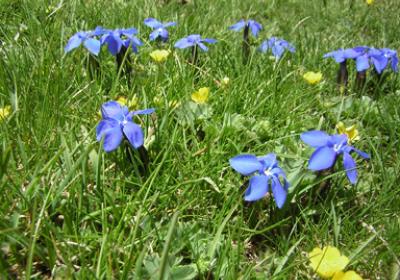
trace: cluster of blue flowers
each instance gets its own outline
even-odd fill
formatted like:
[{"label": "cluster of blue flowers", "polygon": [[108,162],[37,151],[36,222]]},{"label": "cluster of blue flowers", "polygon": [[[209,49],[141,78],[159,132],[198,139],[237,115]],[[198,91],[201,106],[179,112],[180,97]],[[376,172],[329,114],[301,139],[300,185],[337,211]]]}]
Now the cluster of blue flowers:
[{"label": "cluster of blue flowers", "polygon": [[[99,26],[92,31],[79,31],[70,38],[64,49],[66,53],[82,45],[92,54],[98,56],[102,45],[107,45],[110,53],[115,56],[121,51],[123,46],[127,50],[130,46],[135,53],[138,53],[138,48],[144,44],[136,37],[138,33],[137,29],[133,28],[109,30]],[[152,29],[152,31],[149,36],[150,41],[160,40],[162,42],[168,42],[169,36],[168,27],[175,26],[177,22],[171,22],[163,23],[153,18],[148,18],[144,20],[144,24]],[[291,44],[284,40],[272,37],[262,43],[259,49],[262,53],[270,49],[275,57],[280,58],[286,49],[287,50],[294,53],[295,49]],[[192,34],[179,40],[175,43],[174,47],[181,49],[198,46],[202,51],[208,51],[208,47],[203,43],[214,44],[217,40],[210,38],[203,38],[198,34]],[[253,20],[241,20],[228,28],[237,32],[244,28],[249,28],[254,36],[257,37],[262,28],[261,24]]]},{"label": "cluster of blue flowers", "polygon": [[[292,53],[295,52],[295,47],[285,40],[274,37],[271,38],[262,42],[259,48],[260,51],[264,53],[271,49],[272,55],[278,59],[282,56],[285,50],[287,50]],[[262,25],[254,20],[249,20],[245,21],[243,19],[228,28],[231,30],[236,31],[241,31],[242,29],[246,29],[250,30],[254,37],[257,37],[259,33],[262,29]]]},{"label": "cluster of blue flowers", "polygon": [[[271,153],[262,157],[258,157],[249,154],[239,155],[229,160],[231,167],[241,174],[246,176],[254,174],[251,178],[244,199],[247,201],[253,201],[261,199],[269,192],[269,186],[271,186],[272,193],[278,208],[282,208],[286,199],[289,186],[285,173],[279,166],[275,154]],[[315,171],[319,171],[329,169],[334,166],[339,156],[343,154],[343,166],[351,184],[356,184],[357,180],[357,173],[355,161],[350,154],[354,152],[364,158],[368,159],[369,155],[349,145],[347,135],[341,134],[329,135],[323,131],[316,130],[302,133],[300,137],[303,142],[315,149],[308,162],[308,169]]]},{"label": "cluster of blue flowers", "polygon": [[379,49],[371,47],[365,46],[357,46],[357,47],[345,49],[339,49],[328,53],[324,55],[324,58],[332,57],[337,63],[343,63],[350,59],[355,60],[357,72],[361,72],[367,70],[373,65],[377,73],[381,74],[385,68],[387,68],[389,64],[394,72],[398,72],[398,60],[397,51],[392,49],[384,48]]},{"label": "cluster of blue flowers", "polygon": [[[280,168],[275,154],[271,153],[265,156],[259,157],[249,154],[239,155],[229,160],[231,167],[244,176],[253,175],[244,196],[245,201],[253,201],[261,199],[271,190],[278,208],[282,208],[286,200],[289,184],[284,171]],[[348,137],[344,134],[329,135],[322,131],[315,130],[301,134],[300,138],[306,144],[315,149],[308,162],[308,170],[319,171],[332,168],[341,155],[344,169],[351,184],[355,184],[357,180],[356,163],[351,154],[354,152],[363,158],[369,159],[369,155],[349,145]],[[102,119],[96,129],[97,141],[103,141],[103,148],[107,153],[116,149],[125,138],[135,150],[143,145],[144,139],[142,128],[133,121],[134,115],[153,114],[154,108],[130,112],[127,107],[115,101],[109,101],[102,105]],[[98,26],[95,30],[86,32],[82,31],[76,33],[69,40],[65,48],[66,53],[82,45],[93,55],[98,55],[102,45],[107,45],[109,52],[115,56],[124,48],[132,48],[133,52],[138,52],[138,47],[144,44],[136,36],[138,32],[135,28],[109,30]],[[372,64],[378,74],[382,73],[390,65],[393,71],[398,72],[398,56],[395,50],[384,48],[380,49],[364,46],[359,46],[354,48],[336,50],[325,54],[324,58],[332,57],[337,62],[345,66],[346,61],[350,59],[355,60],[358,72],[366,71]],[[295,52],[295,47],[287,41],[275,37],[262,42],[259,48],[261,52],[271,51],[276,58],[281,58],[285,51]],[[148,18],[143,23],[152,29],[149,39],[153,41],[167,42],[169,38],[168,27],[175,26],[175,22],[163,23],[153,18]],[[198,46],[202,51],[208,51],[206,44],[215,44],[217,40],[210,38],[203,38],[198,34],[192,34],[177,41],[174,46],[180,49]],[[254,20],[241,20],[228,28],[236,32],[244,29],[246,39],[250,31],[256,38],[262,29],[262,25]]]}]

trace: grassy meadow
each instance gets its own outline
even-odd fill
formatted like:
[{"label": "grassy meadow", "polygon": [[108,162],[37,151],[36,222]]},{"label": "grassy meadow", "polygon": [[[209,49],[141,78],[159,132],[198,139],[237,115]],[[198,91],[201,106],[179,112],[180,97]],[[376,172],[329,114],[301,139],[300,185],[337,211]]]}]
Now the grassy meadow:
[{"label": "grassy meadow", "polygon": [[[355,87],[355,63],[349,61],[349,84],[347,93],[339,92],[336,82],[338,64],[332,59],[324,59],[322,55],[333,50],[361,45],[400,49],[400,0],[376,0],[371,6],[362,0],[215,0],[131,0],[100,1],[96,0],[44,1],[0,0],[0,107],[11,106],[10,114],[0,119],[0,279],[320,279],[309,264],[308,254],[313,248],[329,245],[336,247],[351,260],[346,269],[355,271],[365,279],[399,279],[400,272],[400,142],[400,78],[390,69],[385,70],[380,81],[367,71],[367,86],[360,90]],[[149,160],[147,173],[142,171],[137,157],[128,157],[123,146],[107,154],[96,140],[96,127],[101,119],[100,108],[105,102],[121,98],[130,99],[133,110],[155,108],[155,113],[140,118]],[[359,177],[356,185],[350,185],[340,160],[331,172],[315,173],[306,168],[313,150],[299,139],[302,132],[318,129],[334,135],[338,121],[357,126],[361,138],[352,145],[370,155],[369,161],[355,155]],[[112,29],[135,27],[143,43],[138,54],[131,54],[133,72],[129,80],[116,70],[114,58],[104,45],[97,58],[98,66],[96,74],[91,73],[88,51],[82,46],[68,53],[63,52],[68,39],[79,30],[93,30],[97,25]],[[247,202],[242,198],[250,180],[231,169],[229,161],[234,156],[247,153],[261,156],[274,152],[290,183],[288,197],[282,209],[278,209],[271,194],[256,202]],[[242,32],[233,32],[227,28],[242,18],[250,18],[262,23],[263,29],[257,38],[251,37],[250,60],[245,66],[242,61]],[[197,66],[190,63],[191,49],[175,49],[174,42],[191,33],[218,40],[217,44],[208,44],[209,52],[199,52]],[[280,60],[257,51],[259,44],[272,36],[285,39],[296,47],[296,53],[286,52]],[[168,28],[170,40],[162,45],[148,40],[151,29],[142,23],[148,17],[177,22],[176,26]],[[211,89],[206,104],[197,104],[191,100],[192,93],[203,87]],[[154,63],[149,53],[160,48],[172,51],[164,63]],[[321,72],[323,76],[321,83],[310,85],[302,76],[309,71]]]}]

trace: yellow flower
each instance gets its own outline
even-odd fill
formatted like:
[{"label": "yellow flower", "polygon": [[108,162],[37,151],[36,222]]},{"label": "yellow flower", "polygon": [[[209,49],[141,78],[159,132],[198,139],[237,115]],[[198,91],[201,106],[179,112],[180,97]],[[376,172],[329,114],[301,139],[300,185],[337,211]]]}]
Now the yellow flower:
[{"label": "yellow flower", "polygon": [[152,52],[151,51],[150,55],[153,60],[158,63],[161,63],[166,61],[170,53],[170,51],[166,50],[156,50]]},{"label": "yellow flower", "polygon": [[321,72],[315,72],[309,71],[304,74],[303,77],[306,81],[307,82],[312,85],[318,84],[321,81],[323,76]]},{"label": "yellow flower", "polygon": [[209,95],[210,90],[209,89],[208,87],[203,87],[198,90],[191,95],[191,99],[198,104],[203,104],[207,102]]},{"label": "yellow flower", "polygon": [[336,126],[336,128],[339,134],[343,134],[347,135],[348,139],[348,142],[351,143],[351,142],[359,140],[359,133],[357,129],[356,130],[356,125],[352,125],[352,126],[346,128],[343,122],[339,122]]},{"label": "yellow flower", "polygon": [[333,277],[335,273],[340,272],[346,267],[350,260],[345,256],[341,255],[339,250],[332,246],[327,246],[322,249],[318,248],[314,248],[309,254],[310,265],[317,273],[321,278],[326,279]]},{"label": "yellow flower", "polygon": [[368,5],[372,5],[374,2],[374,0],[366,0],[366,2]]},{"label": "yellow flower", "polygon": [[3,120],[5,120],[11,113],[11,107],[12,106],[8,105],[2,108],[0,108],[0,121]]},{"label": "yellow flower", "polygon": [[349,271],[343,272],[342,271],[335,273],[335,274],[332,279],[333,280],[362,280],[362,277],[354,271]]},{"label": "yellow flower", "polygon": [[137,109],[138,105],[138,99],[136,95],[134,95],[129,101],[126,97],[120,96],[116,101],[123,106],[126,106],[131,110]]}]

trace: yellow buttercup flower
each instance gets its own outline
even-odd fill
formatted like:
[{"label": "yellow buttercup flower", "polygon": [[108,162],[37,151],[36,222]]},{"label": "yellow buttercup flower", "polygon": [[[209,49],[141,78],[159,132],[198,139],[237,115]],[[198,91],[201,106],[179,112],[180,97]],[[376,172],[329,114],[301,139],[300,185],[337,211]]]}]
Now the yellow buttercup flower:
[{"label": "yellow buttercup flower", "polygon": [[309,71],[304,74],[303,77],[306,81],[308,83],[312,85],[318,84],[322,79],[323,76],[321,72],[315,72]]},{"label": "yellow buttercup flower", "polygon": [[345,256],[341,255],[339,250],[332,246],[327,246],[322,249],[318,248],[314,248],[308,255],[310,261],[310,265],[317,273],[321,278],[326,279],[333,277],[337,273],[342,271],[346,267],[350,260]]},{"label": "yellow buttercup flower", "polygon": [[344,272],[340,271],[340,272],[335,273],[332,279],[333,280],[363,280],[361,276],[354,271],[348,271]]},{"label": "yellow buttercup flower", "polygon": [[118,99],[116,101],[123,106],[126,106],[131,110],[137,109],[138,105],[138,98],[135,94],[130,100],[123,96],[118,97]]},{"label": "yellow buttercup flower", "polygon": [[0,121],[3,120],[5,120],[11,113],[11,107],[12,106],[8,105],[2,108],[0,108]]},{"label": "yellow buttercup flower", "polygon": [[359,133],[357,129],[356,130],[356,125],[352,125],[352,126],[346,128],[343,122],[339,122],[336,126],[336,128],[339,134],[343,134],[347,135],[348,139],[348,142],[351,143],[351,142],[359,140]]},{"label": "yellow buttercup flower", "polygon": [[366,2],[369,6],[370,5],[374,4],[374,0],[366,0]]},{"label": "yellow buttercup flower", "polygon": [[208,87],[203,87],[198,90],[191,95],[191,99],[198,104],[202,104],[206,103],[209,97],[209,93],[210,91]]},{"label": "yellow buttercup flower", "polygon": [[156,50],[152,52],[151,51],[150,55],[153,60],[158,63],[161,63],[166,61],[170,53],[170,51],[166,50]]}]

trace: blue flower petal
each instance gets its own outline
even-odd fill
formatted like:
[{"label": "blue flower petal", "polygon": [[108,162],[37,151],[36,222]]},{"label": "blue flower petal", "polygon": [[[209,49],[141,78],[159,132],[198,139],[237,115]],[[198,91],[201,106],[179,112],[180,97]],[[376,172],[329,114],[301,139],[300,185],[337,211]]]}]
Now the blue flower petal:
[{"label": "blue flower petal", "polygon": [[179,48],[181,49],[190,47],[194,45],[194,43],[189,41],[187,38],[183,38],[179,40],[174,44],[175,48]]},{"label": "blue flower petal", "polygon": [[252,33],[256,38],[259,32],[262,28],[262,27],[259,23],[252,20],[249,20],[249,26]]},{"label": "blue flower petal", "polygon": [[119,53],[122,47],[123,43],[122,39],[118,36],[115,34],[111,34],[109,35],[105,35],[108,37],[104,40],[106,41],[108,45],[108,49],[113,56],[114,54],[114,56]]},{"label": "blue flower petal", "polygon": [[101,45],[99,40],[91,38],[90,38],[86,40],[85,40],[83,44],[88,51],[97,56],[99,54]]},{"label": "blue flower petal", "polygon": [[260,51],[264,53],[268,50],[269,46],[268,41],[266,40],[264,41],[263,41],[259,48]]},{"label": "blue flower petal", "polygon": [[197,44],[202,50],[207,52],[208,51],[208,47],[207,47],[202,43],[200,42]]},{"label": "blue flower petal", "polygon": [[114,129],[116,127],[120,127],[119,124],[119,122],[113,119],[107,119],[100,121],[96,128],[96,140],[99,141],[100,141],[103,136],[110,130]]},{"label": "blue flower petal", "polygon": [[316,130],[311,131],[305,132],[300,135],[300,137],[302,141],[310,146],[315,148],[325,146],[330,138],[330,136],[326,133],[322,131]]},{"label": "blue flower petal", "polygon": [[327,169],[333,166],[335,162],[337,153],[332,148],[328,147],[321,147],[317,149],[316,149],[310,158],[308,168],[311,170],[317,171]]},{"label": "blue flower petal", "polygon": [[102,116],[104,119],[109,118],[118,120],[122,120],[124,115],[125,114],[127,109],[126,106],[121,107],[121,106],[118,102],[114,101],[111,101],[104,103],[101,108]]},{"label": "blue flower petal", "polygon": [[154,28],[152,29],[163,27],[162,23],[157,20],[153,18],[148,18],[144,20],[144,24],[148,26],[149,27]]},{"label": "blue flower petal", "polygon": [[67,44],[64,49],[65,52],[67,53],[72,50],[78,47],[79,47],[82,42],[82,38],[77,34],[74,34],[69,40]]},{"label": "blue flower petal", "polygon": [[150,108],[148,109],[135,111],[131,114],[134,115],[139,115],[148,114],[152,114],[155,110],[154,108]]},{"label": "blue flower petal", "polygon": [[343,155],[343,165],[346,172],[347,176],[349,180],[352,184],[356,184],[357,179],[357,175],[356,164],[354,160],[349,153],[344,152]]},{"label": "blue flower petal", "polygon": [[271,185],[272,191],[277,207],[281,209],[284,204],[287,196],[287,191],[283,188],[279,179],[280,178],[276,176],[272,176],[272,181]]},{"label": "blue flower petal", "polygon": [[130,143],[134,148],[138,148],[143,145],[144,141],[143,131],[142,130],[140,126],[132,122],[129,122],[125,124],[123,128],[123,131],[126,137]]},{"label": "blue flower petal", "polygon": [[175,22],[166,22],[168,23],[164,23],[163,26],[165,28],[172,26],[176,26],[177,23]]},{"label": "blue flower petal", "polygon": [[256,156],[247,154],[243,154],[245,155],[239,155],[229,160],[231,167],[241,174],[246,176],[251,174],[262,169],[262,165],[259,161]]},{"label": "blue flower petal", "polygon": [[229,27],[229,29],[235,31],[239,31],[245,27],[247,23],[243,19],[238,22]]},{"label": "blue flower petal", "polygon": [[116,126],[104,132],[104,138],[103,147],[106,152],[110,152],[116,149],[120,144],[123,138],[123,135],[120,127],[118,126]]},{"label": "blue flower petal", "polygon": [[369,59],[367,54],[363,54],[365,55],[358,56],[356,59],[356,64],[357,72],[360,72],[366,70],[370,67],[369,63]]},{"label": "blue flower petal", "polygon": [[261,199],[265,196],[268,191],[268,187],[269,179],[267,176],[263,175],[256,175],[252,177],[251,177],[249,185],[245,193],[244,199],[247,201],[255,201]]},{"label": "blue flower petal", "polygon": [[208,38],[204,38],[206,39],[202,39],[202,41],[207,43],[212,44],[216,43],[218,41],[216,39]]}]

